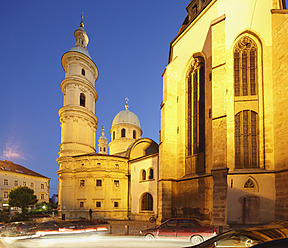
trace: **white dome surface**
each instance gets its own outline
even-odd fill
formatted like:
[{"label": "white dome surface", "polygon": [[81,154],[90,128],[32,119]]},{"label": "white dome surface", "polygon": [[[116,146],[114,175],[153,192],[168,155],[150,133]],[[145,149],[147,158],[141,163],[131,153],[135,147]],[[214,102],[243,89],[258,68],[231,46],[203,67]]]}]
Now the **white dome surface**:
[{"label": "white dome surface", "polygon": [[127,110],[120,111],[115,117],[113,120],[112,125],[112,127],[119,124],[129,124],[134,125],[140,128],[140,123],[138,118],[136,114],[132,112],[127,109]]}]

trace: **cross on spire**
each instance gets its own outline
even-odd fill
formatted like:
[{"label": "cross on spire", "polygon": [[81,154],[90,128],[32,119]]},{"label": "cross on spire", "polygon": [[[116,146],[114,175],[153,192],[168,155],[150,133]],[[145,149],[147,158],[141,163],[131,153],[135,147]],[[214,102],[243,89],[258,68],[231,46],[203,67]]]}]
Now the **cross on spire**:
[{"label": "cross on spire", "polygon": [[129,107],[128,103],[129,101],[128,97],[127,96],[125,99],[126,102],[125,107],[127,111]]},{"label": "cross on spire", "polygon": [[83,12],[82,10],[81,18],[80,27],[83,27],[84,29],[83,16]]}]

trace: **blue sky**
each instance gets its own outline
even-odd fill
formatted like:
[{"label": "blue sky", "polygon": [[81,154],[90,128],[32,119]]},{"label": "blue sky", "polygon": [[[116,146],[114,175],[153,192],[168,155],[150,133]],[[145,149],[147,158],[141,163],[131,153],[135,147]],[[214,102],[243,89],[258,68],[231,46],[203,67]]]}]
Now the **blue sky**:
[{"label": "blue sky", "polygon": [[1,108],[0,133],[0,160],[10,160],[51,178],[50,187],[50,195],[58,191],[57,172],[58,166],[56,160],[58,156],[60,140],[60,125],[58,111],[62,107],[63,99],[60,84],[65,75],[61,65],[61,56],[75,45],[74,32],[81,22],[81,14],[83,10],[85,28],[90,40],[87,48],[99,71],[99,77],[96,83],[96,90],[98,94],[98,100],[96,104],[96,115],[99,121],[96,141],[101,134],[101,125],[105,126],[106,137],[110,140],[110,129],[113,119],[118,112],[125,109],[125,97],[129,97],[129,109],[138,115],[143,132],[143,137],[149,137],[159,143],[160,117],[160,106],[162,99],[162,80],[161,75],[168,62],[169,43],[175,37],[186,15],[185,7],[190,0],[151,0],[141,1],[137,0],[109,1],[98,0],[82,1],[67,0],[55,1],[34,1],[26,0],[8,1],[0,0],[0,21],[2,28],[0,43],[1,47],[0,77],[1,83],[1,93],[0,104]]},{"label": "blue sky", "polygon": [[65,75],[61,65],[61,56],[75,45],[74,32],[80,23],[81,12],[83,11],[85,28],[90,40],[88,47],[89,52],[99,71],[99,77],[96,83],[96,90],[98,94],[98,100],[96,104],[96,115],[99,120],[96,141],[101,134],[101,125],[105,126],[106,137],[110,140],[110,128],[113,119],[118,112],[125,109],[125,97],[129,97],[129,110],[133,111],[139,117],[144,137],[149,137],[159,143],[160,117],[160,106],[162,99],[162,73],[168,62],[169,46],[170,42],[176,35],[186,15],[186,7],[190,0],[125,0],[121,1],[113,0],[89,0],[85,1],[65,0],[58,1],[14,0],[8,1],[0,0],[1,46],[0,76],[1,88],[0,107],[0,160],[10,160],[51,178],[50,187],[50,195],[58,192],[57,174],[58,166],[56,160],[58,156],[60,140],[60,125],[58,111],[62,106],[63,100],[60,84]]}]

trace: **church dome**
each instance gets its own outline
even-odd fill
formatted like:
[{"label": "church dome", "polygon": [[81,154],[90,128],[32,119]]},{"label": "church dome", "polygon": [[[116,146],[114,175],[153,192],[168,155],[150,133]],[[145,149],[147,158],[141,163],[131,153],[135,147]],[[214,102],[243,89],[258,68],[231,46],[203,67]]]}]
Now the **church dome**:
[{"label": "church dome", "polygon": [[132,112],[127,109],[122,111],[121,111],[117,114],[113,120],[112,125],[112,127],[117,125],[120,124],[129,124],[134,125],[140,128],[140,123],[138,118],[136,114]]}]

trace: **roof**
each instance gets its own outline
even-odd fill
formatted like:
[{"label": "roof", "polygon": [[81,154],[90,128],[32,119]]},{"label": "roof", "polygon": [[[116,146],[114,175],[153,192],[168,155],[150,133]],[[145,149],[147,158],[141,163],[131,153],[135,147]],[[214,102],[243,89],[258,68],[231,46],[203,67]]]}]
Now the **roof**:
[{"label": "roof", "polygon": [[129,124],[134,125],[140,128],[140,123],[138,118],[136,114],[132,112],[127,109],[126,110],[120,111],[114,118],[112,123],[112,127],[119,124]]},{"label": "roof", "polygon": [[83,48],[79,46],[75,47],[73,47],[68,51],[72,51],[81,53],[85,55],[91,59],[92,61],[92,59],[88,51]]},{"label": "roof", "polygon": [[23,166],[16,164],[11,161],[3,160],[5,161],[0,161],[0,171],[12,172],[15,173],[32,176],[44,178],[49,179],[51,179],[47,177],[33,171]]}]

